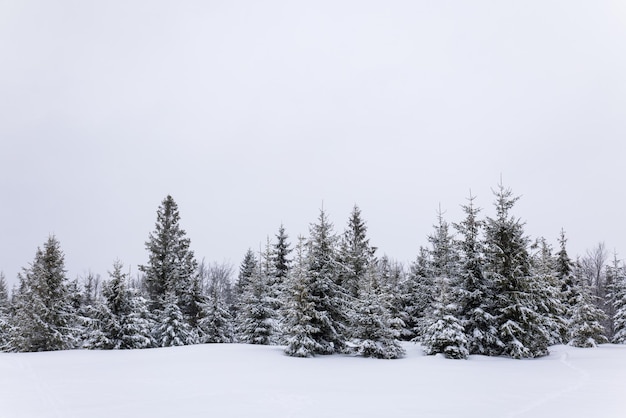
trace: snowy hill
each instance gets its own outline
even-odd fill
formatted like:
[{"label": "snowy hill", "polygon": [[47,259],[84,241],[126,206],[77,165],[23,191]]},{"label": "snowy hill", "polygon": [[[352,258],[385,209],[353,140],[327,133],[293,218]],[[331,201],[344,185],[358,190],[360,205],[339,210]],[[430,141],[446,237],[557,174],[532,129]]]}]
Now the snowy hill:
[{"label": "snowy hill", "polygon": [[286,357],[280,347],[256,346],[233,344],[216,344],[128,351],[70,351],[14,354],[0,353],[0,418],[10,418],[211,417],[535,417],[623,417],[626,410],[626,345],[604,345],[594,349],[579,349],[563,346],[551,347],[551,356],[533,360],[517,360],[472,356],[468,361],[448,360],[438,356],[422,356],[420,346],[406,343],[407,357],[401,360],[378,360],[338,355],[305,359]]}]

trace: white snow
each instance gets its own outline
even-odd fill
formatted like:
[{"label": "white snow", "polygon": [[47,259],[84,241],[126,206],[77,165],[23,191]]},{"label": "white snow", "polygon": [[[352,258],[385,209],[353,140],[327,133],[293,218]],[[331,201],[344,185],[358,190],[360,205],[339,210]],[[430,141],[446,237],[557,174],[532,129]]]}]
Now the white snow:
[{"label": "white snow", "polygon": [[469,360],[449,360],[439,356],[423,356],[419,345],[406,343],[407,357],[400,360],[382,360],[336,355],[304,359],[285,356],[281,347],[256,346],[237,344],[213,344],[131,351],[72,351],[22,354],[0,353],[0,418],[171,417],[343,417],[552,417],[626,417],[626,345],[603,345],[589,350],[562,346],[551,347],[551,356],[532,360],[517,360],[471,356]]}]

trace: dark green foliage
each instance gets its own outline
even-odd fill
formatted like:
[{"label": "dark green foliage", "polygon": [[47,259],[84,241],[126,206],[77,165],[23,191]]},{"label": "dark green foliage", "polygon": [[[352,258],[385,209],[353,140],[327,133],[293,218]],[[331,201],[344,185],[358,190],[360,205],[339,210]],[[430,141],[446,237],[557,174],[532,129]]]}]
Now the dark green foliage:
[{"label": "dark green foliage", "polygon": [[376,248],[370,246],[367,236],[367,228],[365,223],[362,219],[360,209],[355,205],[349,219],[348,225],[341,238],[338,255],[338,261],[340,264],[338,283],[350,297],[357,297],[359,287],[364,280],[369,268],[375,260],[374,255]]},{"label": "dark green foliage", "polygon": [[549,354],[547,348],[549,340],[543,327],[544,318],[538,310],[537,284],[532,281],[530,257],[528,251],[528,239],[524,234],[523,223],[518,219],[512,217],[508,214],[518,199],[512,196],[511,189],[506,189],[500,184],[496,193],[496,218],[487,218],[485,233],[485,274],[493,284],[493,305],[491,314],[497,318],[498,342],[490,351],[515,358],[537,357]]},{"label": "dark green foliage", "polygon": [[166,294],[173,293],[182,312],[187,318],[194,318],[197,314],[196,294],[197,288],[197,263],[190,248],[190,241],[185,232],[179,225],[180,217],[177,204],[169,194],[162,202],[157,211],[157,220],[154,232],[150,233],[146,246],[149,254],[148,264],[138,267],[145,274],[144,281],[153,310],[162,310]]},{"label": "dark green foliage", "polygon": [[20,274],[20,287],[16,298],[14,323],[16,332],[12,340],[12,347],[18,351],[42,351],[61,350],[73,348],[77,343],[76,314],[70,299],[70,293],[64,267],[64,256],[55,237],[51,236],[44,245],[43,249],[38,249],[33,263]]},{"label": "dark green foliage", "polygon": [[422,246],[415,262],[411,265],[409,273],[402,287],[404,298],[402,312],[402,318],[406,327],[406,338],[415,341],[420,341],[426,325],[426,315],[434,300],[435,293],[432,269],[429,257],[429,251]]},{"label": "dark green foliage", "polygon": [[484,226],[484,222],[477,217],[481,210],[473,205],[474,197],[470,195],[467,205],[462,206],[466,216],[462,222],[454,225],[460,236],[457,244],[460,252],[459,277],[459,285],[457,291],[459,295],[459,306],[458,316],[464,326],[469,354],[489,354],[491,349],[497,345],[497,331],[495,318],[490,312],[490,301],[492,296],[490,286],[484,274],[483,244],[480,238],[480,232]]},{"label": "dark green foliage", "polygon": [[315,313],[311,320],[311,326],[319,331],[312,334],[313,339],[318,343],[321,348],[317,354],[331,354],[343,351],[346,343],[347,303],[341,288],[338,284],[338,266],[336,250],[336,237],[333,232],[333,226],[328,220],[325,212],[321,210],[317,223],[311,225],[308,246],[308,261],[307,272],[308,290]]},{"label": "dark green foliage", "polygon": [[304,237],[299,237],[296,252],[295,264],[289,273],[286,290],[285,306],[283,311],[284,317],[284,327],[286,334],[286,344],[285,353],[290,356],[297,357],[310,357],[323,351],[322,345],[316,340],[315,336],[321,330],[313,324],[316,316],[315,304],[309,291],[309,279],[307,274],[308,266],[308,259]]}]

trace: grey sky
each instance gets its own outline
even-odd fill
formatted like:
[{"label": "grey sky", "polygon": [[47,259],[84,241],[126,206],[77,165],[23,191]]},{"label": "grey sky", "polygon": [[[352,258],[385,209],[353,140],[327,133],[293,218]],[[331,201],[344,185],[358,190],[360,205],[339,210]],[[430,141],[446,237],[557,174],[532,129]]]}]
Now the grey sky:
[{"label": "grey sky", "polygon": [[27,265],[50,233],[58,235],[71,278],[90,269],[105,276],[115,257],[135,268],[147,259],[143,243],[154,226],[156,208],[168,193],[179,203],[183,223],[198,258],[239,263],[248,246],[255,248],[283,222],[293,240],[316,219],[322,200],[338,232],[343,229],[354,202],[362,208],[374,246],[400,261],[411,261],[431,231],[440,202],[448,221],[460,221],[460,208],[471,188],[485,214],[492,214],[492,189],[503,175],[504,184],[523,196],[513,212],[526,221],[529,236],[543,235],[555,244],[561,226],[567,231],[572,256],[604,240],[609,250],[626,251],[624,168],[626,120],[626,3],[622,1],[361,1],[49,1],[3,0],[0,6],[0,268],[12,282],[20,268]]}]

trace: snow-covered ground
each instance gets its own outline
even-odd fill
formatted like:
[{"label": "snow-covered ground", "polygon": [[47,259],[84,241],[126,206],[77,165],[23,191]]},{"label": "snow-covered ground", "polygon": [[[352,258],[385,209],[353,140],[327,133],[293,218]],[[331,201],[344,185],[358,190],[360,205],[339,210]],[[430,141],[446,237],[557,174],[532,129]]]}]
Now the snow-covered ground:
[{"label": "snow-covered ground", "polygon": [[131,351],[76,351],[14,354],[0,353],[0,418],[28,418],[215,417],[488,417],[626,417],[626,346],[606,345],[593,349],[579,349],[562,346],[551,347],[551,356],[534,360],[515,360],[474,356],[467,360],[448,360],[438,356],[422,356],[420,346],[407,344],[407,358],[400,360],[379,360],[336,355],[307,359],[291,358],[284,355],[280,347],[218,344]]}]

